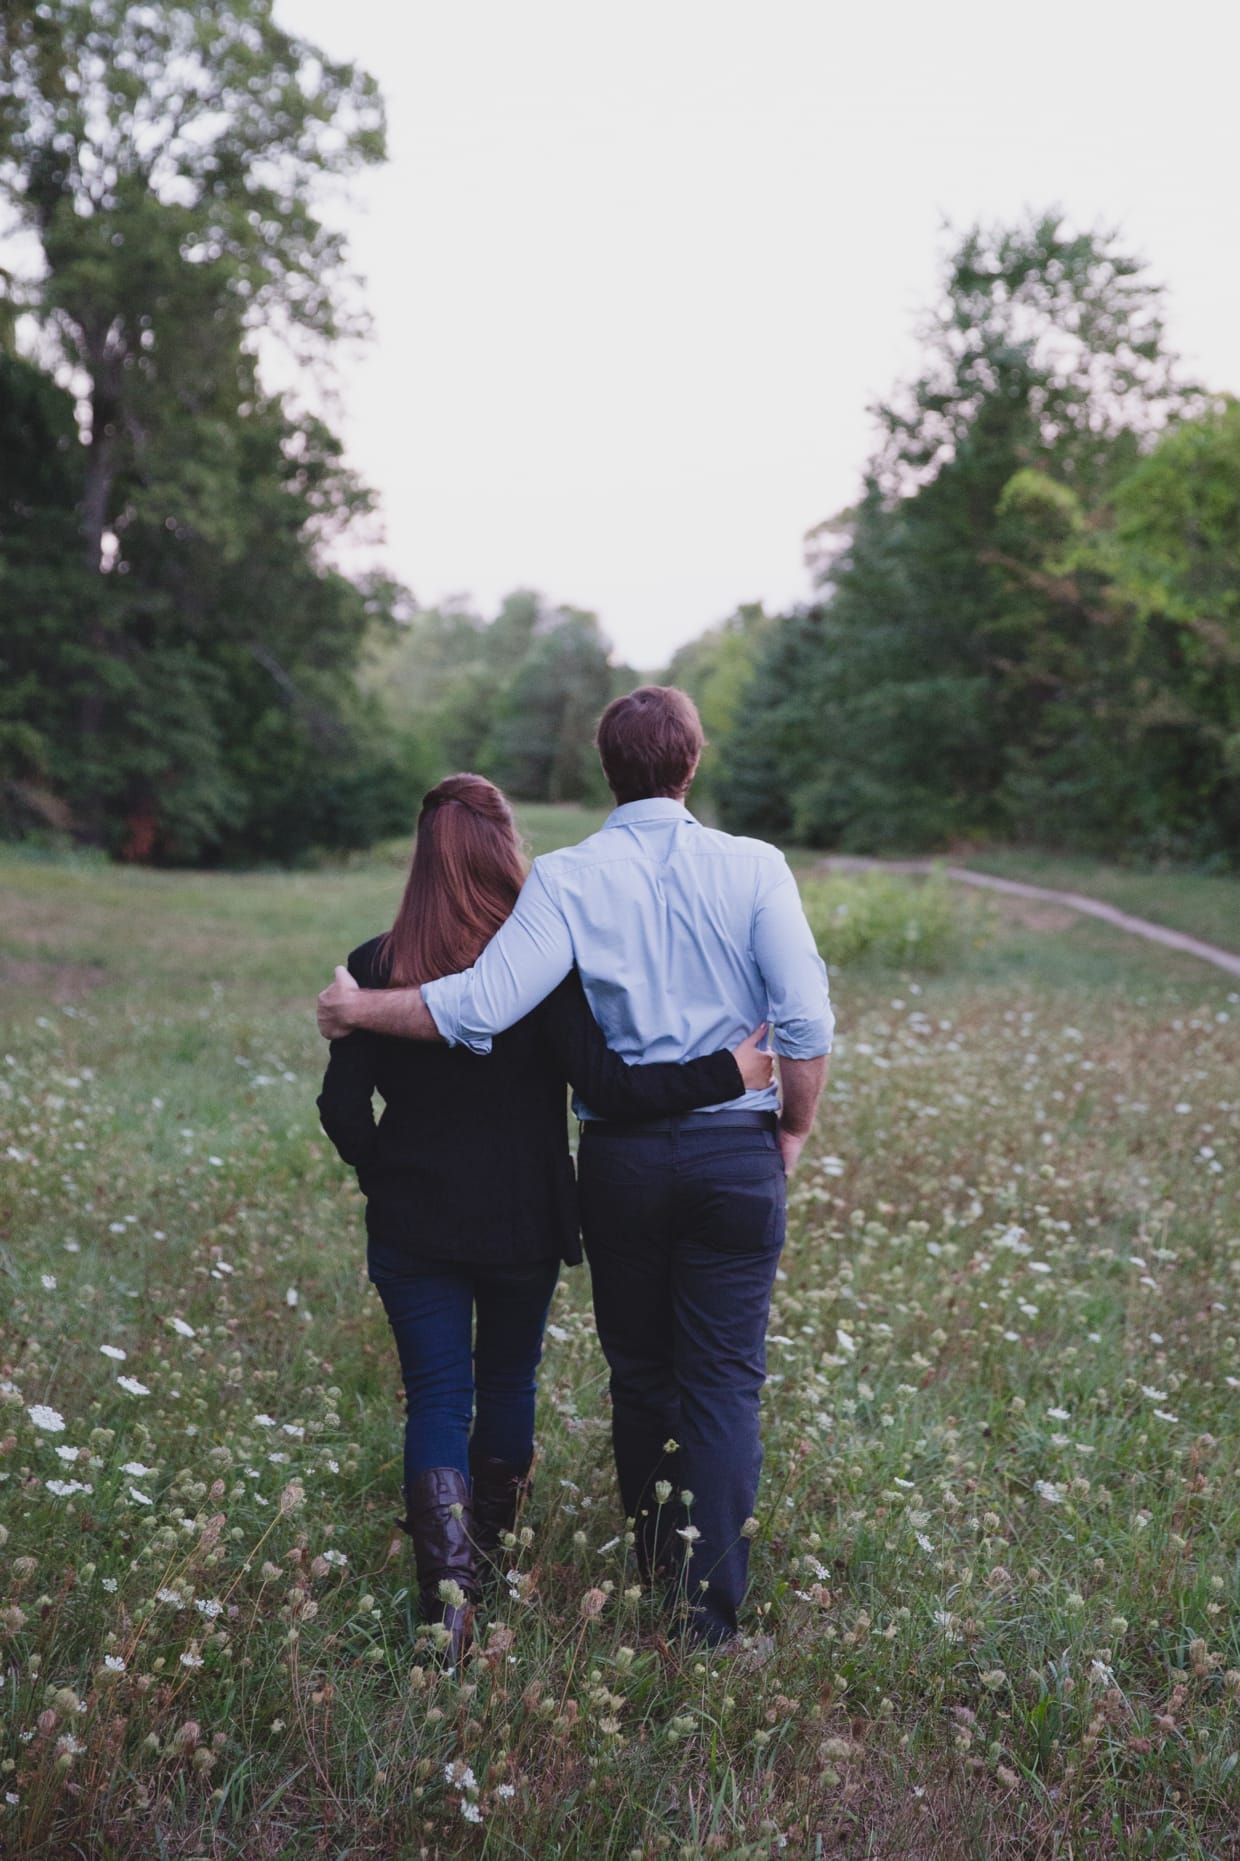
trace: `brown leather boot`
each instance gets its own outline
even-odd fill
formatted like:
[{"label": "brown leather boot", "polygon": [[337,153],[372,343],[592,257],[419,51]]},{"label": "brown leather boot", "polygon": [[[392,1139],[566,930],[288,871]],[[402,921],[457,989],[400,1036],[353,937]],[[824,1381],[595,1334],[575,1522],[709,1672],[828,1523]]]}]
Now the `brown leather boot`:
[{"label": "brown leather boot", "polygon": [[530,1470],[533,1459],[533,1452],[522,1467],[490,1456],[476,1455],[471,1447],[470,1455],[474,1541],[480,1557],[497,1566],[501,1560],[500,1538],[503,1534],[513,1531],[519,1509],[531,1490]]},{"label": "brown leather boot", "polygon": [[[458,1666],[470,1646],[474,1608],[479,1589],[469,1486],[464,1476],[455,1467],[423,1470],[405,1490],[407,1516],[400,1524],[413,1540],[422,1617],[425,1622],[442,1624],[449,1633],[444,1655],[451,1666]],[[445,1599],[439,1586],[447,1584],[457,1585],[461,1597]]]}]

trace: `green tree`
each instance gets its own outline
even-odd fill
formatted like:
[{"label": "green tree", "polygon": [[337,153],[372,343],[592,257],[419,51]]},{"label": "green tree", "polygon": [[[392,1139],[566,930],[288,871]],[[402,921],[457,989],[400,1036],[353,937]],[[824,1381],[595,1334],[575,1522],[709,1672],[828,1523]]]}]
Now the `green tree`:
[{"label": "green tree", "polygon": [[[121,0],[44,0],[0,15],[0,198],[40,250],[40,270],[8,294],[39,326],[41,345],[76,395],[83,449],[78,558],[91,581],[81,588],[80,633],[92,674],[83,679],[77,729],[84,740],[102,739],[109,694],[123,700],[134,654],[126,631],[137,610],[115,590],[122,528],[139,517],[217,537],[229,500],[219,457],[234,443],[229,428],[259,401],[251,351],[259,330],[323,344],[345,328],[344,240],[317,217],[316,192],[325,177],[343,177],[384,155],[383,111],[374,81],[348,64],[334,63],[274,23],[272,0],[223,0],[137,5]],[[96,837],[105,833],[101,805],[94,809]]]},{"label": "green tree", "polygon": [[486,759],[493,777],[517,798],[552,802],[599,800],[605,791],[593,744],[595,721],[614,693],[608,646],[595,615],[582,610],[557,608],[541,616],[527,651],[499,702]]},{"label": "green tree", "polygon": [[923,329],[926,362],[915,380],[876,410],[881,435],[862,498],[837,550],[820,560],[820,604],[776,628],[732,743],[720,801],[734,825],[759,825],[777,809],[800,838],[866,848],[917,846],[1009,829],[1006,773],[1038,720],[1029,689],[1011,669],[1044,651],[1025,590],[1018,593],[1003,559],[1013,516],[1004,491],[1020,471],[1034,470],[1073,489],[1085,509],[1097,507],[1156,432],[1190,398],[1176,384],[1162,323],[1160,292],[1111,234],[1073,234],[1052,214],[1013,229],[971,229],[948,260],[942,298]]}]

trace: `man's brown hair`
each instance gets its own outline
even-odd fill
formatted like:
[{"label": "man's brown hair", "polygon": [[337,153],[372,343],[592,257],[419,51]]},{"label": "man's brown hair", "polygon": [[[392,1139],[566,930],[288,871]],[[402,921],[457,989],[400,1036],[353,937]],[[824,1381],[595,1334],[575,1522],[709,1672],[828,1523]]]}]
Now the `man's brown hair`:
[{"label": "man's brown hair", "polygon": [[618,803],[660,796],[681,799],[687,791],[705,741],[697,708],[688,694],[674,687],[644,686],[612,702],[601,715],[596,734],[596,743],[605,777]]}]

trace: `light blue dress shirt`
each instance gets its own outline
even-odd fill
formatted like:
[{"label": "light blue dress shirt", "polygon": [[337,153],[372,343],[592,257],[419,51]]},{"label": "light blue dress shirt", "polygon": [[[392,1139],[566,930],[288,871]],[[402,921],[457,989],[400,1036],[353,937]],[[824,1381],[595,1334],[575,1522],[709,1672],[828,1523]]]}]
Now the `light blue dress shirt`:
[{"label": "light blue dress shirt", "polygon": [[[612,1049],[630,1061],[683,1061],[735,1046],[762,1021],[771,1022],[775,1052],[799,1060],[830,1052],[834,1022],[826,972],[804,914],[795,880],[782,853],[768,844],[704,828],[682,803],[666,797],[619,805],[599,831],[579,844],[537,858],[512,914],[470,969],[423,985],[423,998],[444,1040],[485,1054],[495,1036],[530,1012],[576,964],[592,1010]],[[776,1109],[778,1095],[772,1086],[731,1101],[726,1109]],[[574,1101],[579,1116],[590,1117],[588,1108]]]}]

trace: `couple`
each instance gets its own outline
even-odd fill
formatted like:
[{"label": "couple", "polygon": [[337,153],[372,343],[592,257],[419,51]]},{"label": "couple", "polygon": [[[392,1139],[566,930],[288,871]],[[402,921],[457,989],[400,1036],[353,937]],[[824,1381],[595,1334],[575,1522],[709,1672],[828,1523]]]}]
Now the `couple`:
[{"label": "couple", "polygon": [[[512,1528],[532,1463],[536,1365],[560,1261],[589,1260],[599,1340],[610,1370],[613,1441],[622,1503],[633,1524],[639,1569],[685,1601],[693,1637],[718,1646],[736,1635],[761,1458],[759,1415],[769,1303],[785,1228],[785,1184],[811,1126],[825,1077],[833,1023],[826,976],[784,857],[771,846],[702,828],[684,805],[705,741],[693,701],[675,688],[645,686],[611,703],[598,723],[597,750],[616,805],[600,833],[524,867],[510,807],[494,785],[471,774],[449,777],[424,798],[408,883],[392,930],[355,951],[319,999],[319,1030],[333,1043],[319,1106],[323,1127],[367,1194],[368,1266],[394,1332],[406,1389],[405,1493],[423,1613],[446,1628],[454,1657],[462,1651],[483,1562]],[[582,1128],[575,1186],[564,1124],[566,1078]],[[769,1021],[780,1060],[781,1104],[757,1038]],[[370,1101],[376,1088],[387,1107],[376,1128]],[[684,1498],[659,1504],[658,1482]]]}]

